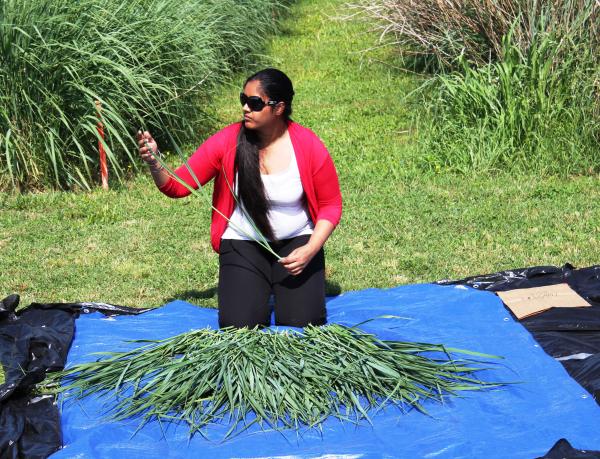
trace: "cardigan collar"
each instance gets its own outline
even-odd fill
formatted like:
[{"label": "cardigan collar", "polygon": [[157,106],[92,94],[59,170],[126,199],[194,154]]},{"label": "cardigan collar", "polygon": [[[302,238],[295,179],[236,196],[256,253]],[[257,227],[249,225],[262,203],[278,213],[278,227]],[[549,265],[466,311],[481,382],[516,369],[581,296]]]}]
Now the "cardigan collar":
[{"label": "cardigan collar", "polygon": [[303,148],[302,141],[300,134],[298,131],[298,124],[290,119],[287,121],[288,131],[293,148],[295,154],[298,167],[301,173],[301,179],[304,174],[303,173],[306,169],[307,164],[306,163],[305,149]]},{"label": "cardigan collar", "polygon": [[[303,146],[302,131],[299,130],[300,125],[291,119],[287,119],[287,127],[300,171],[303,172],[305,169],[307,160]],[[237,140],[237,136],[242,125],[242,122],[238,122],[235,130],[235,134],[232,138],[234,143],[229,150],[230,155],[226,155],[230,162],[229,167],[233,172],[236,150],[235,145]]]}]

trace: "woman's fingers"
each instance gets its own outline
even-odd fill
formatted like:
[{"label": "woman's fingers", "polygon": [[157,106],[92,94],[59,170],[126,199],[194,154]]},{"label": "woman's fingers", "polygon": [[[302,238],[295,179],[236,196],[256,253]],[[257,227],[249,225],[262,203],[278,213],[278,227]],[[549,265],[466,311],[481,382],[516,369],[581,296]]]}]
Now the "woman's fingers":
[{"label": "woman's fingers", "polygon": [[143,146],[139,148],[139,151],[142,156],[152,156],[154,153],[155,152],[150,149],[149,149],[145,146]]},{"label": "woman's fingers", "polygon": [[295,275],[300,274],[303,270],[305,266],[305,264],[299,261],[295,261],[290,263],[284,264],[284,267],[290,274]]},{"label": "woman's fingers", "polygon": [[145,132],[138,131],[136,135],[136,139],[138,140],[138,143],[151,142],[155,141],[154,140],[152,136],[148,131],[143,131]]},{"label": "woman's fingers", "polygon": [[278,261],[284,265],[284,266],[294,262],[298,261],[298,257],[297,253],[298,249],[294,249],[290,254],[283,258]]},{"label": "woman's fingers", "polygon": [[152,142],[153,143],[148,142],[147,146],[145,143],[141,143],[138,148],[140,152],[140,153],[145,152],[149,152],[153,154],[157,151],[156,143]]},{"label": "woman's fingers", "polygon": [[297,275],[301,273],[304,269],[310,260],[303,252],[302,248],[297,248],[288,255],[288,256],[281,259],[279,261],[288,272],[293,275]]},{"label": "woman's fingers", "polygon": [[144,138],[138,141],[138,147],[140,154],[148,153],[152,153],[152,154],[156,153],[157,149],[157,145],[154,139],[150,138],[150,140]]},{"label": "woman's fingers", "polygon": [[151,138],[147,138],[143,137],[138,140],[138,145],[141,147],[146,145],[146,143],[150,144],[151,145],[156,143],[154,139],[150,137]]},{"label": "woman's fingers", "polygon": [[143,161],[152,164],[157,161],[154,155],[157,152],[158,148],[156,143],[148,131],[143,132],[139,130],[136,135],[136,138],[138,142],[138,150]]},{"label": "woman's fingers", "polygon": [[280,262],[286,269],[289,269],[293,267],[294,265],[298,263],[298,260],[295,259],[289,256],[288,257],[281,259]]}]

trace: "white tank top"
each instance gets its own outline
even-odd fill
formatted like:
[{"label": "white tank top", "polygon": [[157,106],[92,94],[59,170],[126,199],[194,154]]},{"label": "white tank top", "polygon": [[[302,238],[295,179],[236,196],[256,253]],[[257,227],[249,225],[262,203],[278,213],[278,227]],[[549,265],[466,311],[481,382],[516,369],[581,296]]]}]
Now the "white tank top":
[{"label": "white tank top", "polygon": [[[287,239],[306,234],[312,234],[314,226],[307,209],[304,199],[304,193],[300,179],[295,153],[291,157],[290,164],[286,170],[273,174],[260,174],[263,184],[269,208],[268,219],[277,240]],[[252,240],[245,233],[259,239],[248,220],[240,210],[237,205],[230,219],[235,225],[229,224],[221,239]],[[235,189],[236,195],[238,178],[236,173],[236,184]],[[244,232],[239,231],[237,228],[242,228]]]}]

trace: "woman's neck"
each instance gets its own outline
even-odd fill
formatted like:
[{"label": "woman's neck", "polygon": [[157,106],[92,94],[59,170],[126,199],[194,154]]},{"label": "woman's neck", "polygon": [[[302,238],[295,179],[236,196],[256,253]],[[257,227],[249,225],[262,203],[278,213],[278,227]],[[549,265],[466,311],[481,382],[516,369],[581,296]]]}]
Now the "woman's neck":
[{"label": "woman's neck", "polygon": [[286,132],[287,128],[287,120],[283,119],[282,120],[269,127],[262,130],[257,131],[257,135],[259,139],[260,144],[260,148],[264,148],[268,146],[282,136]]}]

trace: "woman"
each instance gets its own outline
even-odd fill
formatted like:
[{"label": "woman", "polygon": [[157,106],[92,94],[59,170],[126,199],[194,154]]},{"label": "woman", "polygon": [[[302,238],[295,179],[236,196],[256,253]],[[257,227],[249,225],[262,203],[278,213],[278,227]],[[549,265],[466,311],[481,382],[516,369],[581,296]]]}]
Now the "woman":
[{"label": "woman", "polygon": [[[293,92],[292,82],[282,71],[270,68],[255,73],[246,80],[240,98],[243,110],[243,120],[223,128],[204,142],[187,161],[202,185],[214,178],[213,206],[229,218],[231,223],[213,210],[211,228],[211,245],[219,254],[219,283],[218,287],[219,325],[236,327],[270,325],[269,297],[273,292],[276,324],[299,327],[324,324],[326,320],[325,297],[325,271],[323,246],[341,218],[342,204],[337,174],[330,156],[320,139],[309,129],[291,120]],[[149,132],[137,133],[141,158],[148,163],[154,180],[160,191],[174,199],[191,193],[163,169],[153,155],[159,149]],[[256,234],[248,217],[268,240],[273,250],[281,256],[279,260],[247,236]],[[183,164],[174,172],[190,186],[197,187],[187,168]],[[238,206],[231,190],[232,185],[238,197]]]}]

